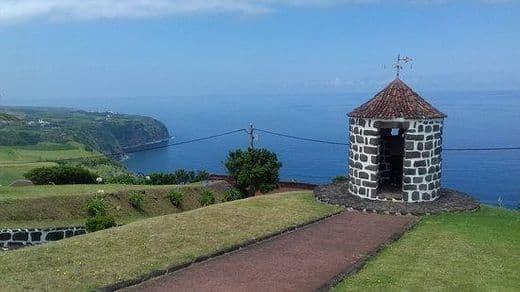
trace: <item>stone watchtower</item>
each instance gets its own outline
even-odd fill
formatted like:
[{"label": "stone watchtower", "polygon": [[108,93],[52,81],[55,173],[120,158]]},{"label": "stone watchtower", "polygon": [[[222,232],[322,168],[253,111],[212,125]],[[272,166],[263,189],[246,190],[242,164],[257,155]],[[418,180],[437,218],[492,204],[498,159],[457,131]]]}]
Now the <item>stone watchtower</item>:
[{"label": "stone watchtower", "polygon": [[442,158],[441,154],[442,146],[443,121],[446,116],[423,99],[402,81],[398,77],[374,97],[348,114],[349,118],[349,179],[348,186],[350,193],[360,197],[375,200],[389,200],[407,202],[433,201],[440,196]]}]

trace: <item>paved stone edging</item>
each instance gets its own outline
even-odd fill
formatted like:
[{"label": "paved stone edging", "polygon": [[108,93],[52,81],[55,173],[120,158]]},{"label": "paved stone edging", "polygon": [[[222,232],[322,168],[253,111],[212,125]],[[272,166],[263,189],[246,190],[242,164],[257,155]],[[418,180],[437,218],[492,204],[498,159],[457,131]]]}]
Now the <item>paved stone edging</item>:
[{"label": "paved stone edging", "polygon": [[272,239],[286,233],[295,231],[303,227],[314,224],[344,212],[344,210],[341,210],[320,218],[294,226],[254,239],[249,240],[211,254],[197,257],[190,262],[175,265],[159,270],[152,271],[146,274],[133,279],[122,281],[93,290],[96,291],[105,292],[114,291],[139,284],[148,280],[171,273],[190,266],[193,264],[217,257],[240,249],[263,241]]},{"label": "paved stone edging", "polygon": [[449,189],[442,188],[438,199],[430,202],[424,202],[408,203],[391,201],[391,200],[386,201],[363,199],[350,193],[348,183],[337,183],[318,186],[314,191],[315,196],[319,201],[330,204],[343,206],[360,211],[388,214],[403,215],[426,215],[444,212],[463,211],[474,211],[480,209],[480,203],[469,195],[465,193]]},{"label": "paved stone edging", "polygon": [[391,244],[398,240],[406,233],[414,229],[417,224],[421,219],[421,217],[414,217],[418,219],[409,223],[404,230],[395,233],[386,241],[379,245],[379,246],[364,257],[360,259],[354,264],[346,269],[341,273],[337,275],[331,279],[321,287],[318,291],[322,292],[326,292],[331,291],[333,287],[334,287],[346,278],[355,274],[362,270],[366,263],[370,260],[376,256],[384,249]]},{"label": "paved stone edging", "polygon": [[0,229],[0,249],[9,250],[24,247],[30,245],[41,244],[83,234],[87,233],[85,227],[60,227],[56,228],[42,228],[10,229]]}]

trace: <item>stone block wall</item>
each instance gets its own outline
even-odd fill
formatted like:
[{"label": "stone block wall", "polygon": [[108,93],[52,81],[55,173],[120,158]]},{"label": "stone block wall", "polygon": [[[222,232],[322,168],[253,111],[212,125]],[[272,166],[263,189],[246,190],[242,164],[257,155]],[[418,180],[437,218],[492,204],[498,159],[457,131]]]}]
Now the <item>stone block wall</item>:
[{"label": "stone block wall", "polygon": [[59,240],[70,237],[87,233],[85,227],[66,227],[64,228],[29,229],[0,229],[0,249],[13,249],[23,247],[28,245],[41,244],[46,242]]},{"label": "stone block wall", "polygon": [[379,152],[380,136],[379,129],[375,127],[373,121],[369,119],[350,118],[349,133],[349,191],[352,193],[364,198],[376,199],[379,175]]},{"label": "stone block wall", "polygon": [[387,176],[386,154],[381,152],[381,133],[385,133],[390,128],[400,128],[405,130],[405,138],[403,166],[403,192],[401,201],[410,202],[432,201],[438,198],[440,187],[442,160],[441,156],[442,148],[442,142],[443,120],[421,120],[393,121],[356,118],[349,118],[349,148],[348,171],[349,177],[348,186],[351,193],[363,198],[376,200],[382,199],[377,197],[379,185],[379,179],[383,176]]},{"label": "stone block wall", "polygon": [[429,201],[434,200],[438,198],[441,185],[442,154],[442,144],[443,120],[426,120],[424,121],[414,121],[410,123],[410,127],[406,130],[405,141],[405,152],[403,176],[403,200],[408,202]]}]

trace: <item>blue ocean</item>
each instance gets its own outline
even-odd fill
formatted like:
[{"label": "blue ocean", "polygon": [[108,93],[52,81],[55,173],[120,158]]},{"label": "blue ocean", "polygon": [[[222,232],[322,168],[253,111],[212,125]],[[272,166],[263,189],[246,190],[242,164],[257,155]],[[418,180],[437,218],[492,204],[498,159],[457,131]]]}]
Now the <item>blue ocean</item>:
[{"label": "blue ocean", "polygon": [[[117,98],[91,99],[80,102],[76,100],[33,100],[30,105],[55,106],[64,106],[101,111],[110,110],[123,113],[132,113],[152,116],[165,123],[173,136],[173,143],[221,133],[237,129],[248,128],[251,122],[257,128],[302,137],[347,143],[348,127],[347,113],[374,95],[369,93],[331,95],[234,95],[183,97]],[[498,92],[421,92],[422,96],[447,115],[443,143],[445,148],[520,147],[520,92]],[[443,151],[443,186],[471,193],[484,203],[516,207],[520,201],[520,150],[502,150],[498,151]],[[332,177],[347,174],[347,146],[297,140],[256,132],[255,146],[267,148],[275,152],[283,164],[281,179],[326,184]],[[179,168],[194,169],[203,169],[213,173],[225,173],[224,162],[229,151],[239,148],[246,148],[249,144],[249,136],[244,132],[204,141],[131,154],[125,165],[134,172],[147,173],[158,171],[171,171]]]}]

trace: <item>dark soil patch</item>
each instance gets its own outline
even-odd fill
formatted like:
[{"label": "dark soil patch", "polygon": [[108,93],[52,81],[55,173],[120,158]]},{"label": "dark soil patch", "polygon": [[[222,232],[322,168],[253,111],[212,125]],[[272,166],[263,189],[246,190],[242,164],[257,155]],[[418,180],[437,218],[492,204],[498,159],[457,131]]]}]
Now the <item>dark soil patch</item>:
[{"label": "dark soil patch", "polygon": [[480,203],[475,199],[465,193],[448,189],[441,189],[441,194],[439,199],[431,202],[407,203],[388,201],[381,201],[364,199],[354,195],[349,192],[347,183],[330,184],[318,186],[314,191],[316,198],[321,201],[326,203],[343,206],[357,210],[372,212],[391,214],[401,214],[424,215],[443,212],[462,211],[473,211],[479,209]]}]

